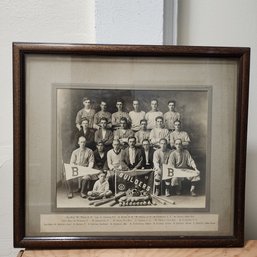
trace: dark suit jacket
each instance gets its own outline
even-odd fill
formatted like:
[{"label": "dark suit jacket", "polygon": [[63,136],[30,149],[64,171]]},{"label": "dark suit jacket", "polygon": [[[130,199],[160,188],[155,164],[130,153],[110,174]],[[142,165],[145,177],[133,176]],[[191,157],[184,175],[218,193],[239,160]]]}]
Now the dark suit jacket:
[{"label": "dark suit jacket", "polygon": [[128,147],[122,151],[121,158],[121,164],[122,170],[130,170],[134,168],[141,168],[141,164],[142,160],[141,150],[137,148],[135,150],[135,163],[133,164],[130,163],[129,152],[129,147]]},{"label": "dark suit jacket", "polygon": [[108,170],[107,161],[107,153],[105,150],[104,155],[102,159],[101,156],[99,154],[98,150],[95,150],[94,153],[94,157],[95,161],[94,168],[97,169],[104,171],[102,170]]},{"label": "dark suit jacket", "polygon": [[84,136],[86,139],[86,146],[91,149],[93,150],[95,149],[95,145],[94,138],[95,134],[94,129],[90,128],[88,128],[85,134],[83,130],[84,129],[82,129],[76,133],[76,137],[75,135],[76,141],[76,145],[77,145],[79,137],[82,136]]},{"label": "dark suit jacket", "polygon": [[99,141],[103,141],[104,144],[107,148],[111,147],[113,140],[114,136],[113,138],[113,133],[112,131],[107,129],[106,132],[106,134],[104,138],[102,136],[102,130],[101,128],[95,132],[95,135],[94,139],[97,144]]},{"label": "dark suit jacket", "polygon": [[149,154],[148,159],[149,157],[148,163],[147,165],[146,158],[146,157],[144,149],[142,149],[142,164],[141,162],[142,167],[146,168],[144,169],[149,169],[153,168],[154,164],[153,166],[153,159],[154,149],[152,148],[149,149]]}]

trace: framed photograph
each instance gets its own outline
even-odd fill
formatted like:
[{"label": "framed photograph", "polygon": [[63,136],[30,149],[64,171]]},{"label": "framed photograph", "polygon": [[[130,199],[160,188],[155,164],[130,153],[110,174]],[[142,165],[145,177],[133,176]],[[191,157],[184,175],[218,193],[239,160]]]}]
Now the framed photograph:
[{"label": "framed photograph", "polygon": [[227,247],[244,246],[244,196],[248,95],[250,48],[212,47],[162,46],[47,44],[13,43],[14,88],[14,247],[39,248],[87,248],[100,247],[104,248],[133,247]]}]

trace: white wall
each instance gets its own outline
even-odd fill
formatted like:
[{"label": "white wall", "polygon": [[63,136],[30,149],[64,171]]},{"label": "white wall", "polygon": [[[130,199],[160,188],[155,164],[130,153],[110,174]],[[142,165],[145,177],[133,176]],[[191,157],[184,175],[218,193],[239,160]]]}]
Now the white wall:
[{"label": "white wall", "polygon": [[257,118],[256,113],[257,85],[257,24],[257,1],[255,0],[201,0],[179,0],[178,40],[178,44],[187,45],[226,46],[238,46],[251,47],[250,91],[249,102],[248,137],[246,180],[246,200],[245,223],[245,233],[246,239],[257,239],[257,202],[256,198],[257,192],[257,174],[256,170],[257,164]]},{"label": "white wall", "polygon": [[163,17],[164,13],[163,8],[163,0],[131,0],[133,1],[125,0],[110,0],[106,1],[100,0],[96,0],[95,4],[96,16],[95,25],[96,23],[96,43],[115,44],[163,44]]}]

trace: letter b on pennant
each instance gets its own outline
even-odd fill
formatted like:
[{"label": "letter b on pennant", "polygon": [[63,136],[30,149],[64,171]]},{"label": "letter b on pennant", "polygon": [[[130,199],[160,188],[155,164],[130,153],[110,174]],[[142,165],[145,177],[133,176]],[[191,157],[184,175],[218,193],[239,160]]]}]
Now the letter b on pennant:
[{"label": "letter b on pennant", "polygon": [[73,177],[77,177],[79,175],[78,168],[79,167],[71,167],[72,169],[72,175]]},{"label": "letter b on pennant", "polygon": [[168,177],[173,177],[174,175],[174,170],[172,168],[168,168]]}]

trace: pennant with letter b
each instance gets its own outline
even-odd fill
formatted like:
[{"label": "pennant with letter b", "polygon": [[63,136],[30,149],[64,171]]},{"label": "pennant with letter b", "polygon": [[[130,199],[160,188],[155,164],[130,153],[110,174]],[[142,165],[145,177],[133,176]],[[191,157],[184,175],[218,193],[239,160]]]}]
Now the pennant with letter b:
[{"label": "pennant with letter b", "polygon": [[189,178],[192,177],[197,176],[200,174],[196,171],[191,169],[182,168],[178,168],[170,167],[166,164],[163,164],[163,174],[162,179],[165,180],[172,179],[170,178],[177,177],[183,178],[185,177]]},{"label": "pennant with letter b", "polygon": [[64,164],[65,174],[66,180],[68,180],[84,176],[89,175],[96,175],[100,173],[102,171],[95,169],[91,168],[82,166],[68,164]]}]

